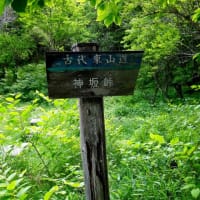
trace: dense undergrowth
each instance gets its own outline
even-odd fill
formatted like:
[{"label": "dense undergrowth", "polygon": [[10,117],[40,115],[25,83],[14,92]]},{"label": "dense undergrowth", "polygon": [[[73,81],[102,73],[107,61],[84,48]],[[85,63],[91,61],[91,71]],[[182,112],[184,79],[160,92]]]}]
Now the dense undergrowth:
[{"label": "dense undergrowth", "polygon": [[[110,195],[112,200],[153,199],[178,199],[182,200],[197,199],[200,197],[200,143],[199,137],[200,125],[200,103],[198,98],[187,98],[183,101],[167,103],[161,101],[153,105],[142,98],[141,92],[137,91],[134,96],[124,97],[113,97],[105,98],[105,111],[107,146],[107,156],[109,172]],[[38,91],[34,100],[24,103],[22,101],[23,95],[0,96],[0,119],[1,123],[0,128],[0,199],[7,200],[21,199],[37,200],[42,199],[46,200],[50,199],[55,200],[78,200],[85,199],[84,192],[84,184],[81,163],[79,129],[79,121],[78,102],[75,100],[50,100]]]}]

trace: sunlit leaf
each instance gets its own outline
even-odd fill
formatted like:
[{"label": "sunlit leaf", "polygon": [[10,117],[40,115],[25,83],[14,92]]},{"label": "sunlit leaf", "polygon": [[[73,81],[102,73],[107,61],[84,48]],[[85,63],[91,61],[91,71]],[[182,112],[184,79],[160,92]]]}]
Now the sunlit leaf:
[{"label": "sunlit leaf", "polygon": [[191,147],[187,152],[188,157],[189,156],[196,150],[196,146]]},{"label": "sunlit leaf", "polygon": [[14,98],[10,97],[7,97],[6,100],[7,101],[12,103],[13,101],[14,103]]},{"label": "sunlit leaf", "polygon": [[153,141],[160,143],[158,144],[162,144],[165,143],[165,140],[163,136],[156,134],[152,134],[151,132],[150,137]]},{"label": "sunlit leaf", "polygon": [[198,61],[199,63],[200,61],[200,53],[196,53],[193,57],[193,59]]},{"label": "sunlit leaf", "polygon": [[23,177],[27,170],[23,170],[19,175],[20,178]]},{"label": "sunlit leaf", "polygon": [[115,24],[119,26],[121,25],[122,21],[121,17],[117,15],[116,15],[114,19]]},{"label": "sunlit leaf", "polygon": [[10,181],[12,180],[13,180],[13,179],[16,175],[16,173],[12,173],[7,179],[7,181],[11,182]]},{"label": "sunlit leaf", "polygon": [[182,189],[183,190],[187,190],[195,187],[195,184],[187,184],[183,186]]},{"label": "sunlit leaf", "polygon": [[1,133],[0,134],[0,140],[1,140],[5,139],[5,135]]},{"label": "sunlit leaf", "polygon": [[17,198],[18,196],[21,200],[22,198],[28,196],[26,195],[27,191],[32,187],[30,186],[25,187],[21,188],[17,194]]},{"label": "sunlit leaf", "polygon": [[195,199],[197,199],[200,195],[200,189],[198,188],[194,189],[191,191],[192,198],[193,197]]},{"label": "sunlit leaf", "polygon": [[7,190],[11,191],[14,190],[17,185],[17,181],[15,180],[13,181],[7,185]]},{"label": "sunlit leaf", "polygon": [[109,27],[113,22],[113,18],[114,19],[112,14],[108,15],[104,20],[104,24],[107,26],[105,27]]},{"label": "sunlit leaf", "polygon": [[45,200],[49,200],[54,193],[59,190],[59,188],[56,184],[56,186],[54,186],[45,194],[44,199]]},{"label": "sunlit leaf", "polygon": [[66,181],[64,182],[67,186],[68,185],[74,188],[78,188],[83,187],[84,183],[82,182],[72,182]]},{"label": "sunlit leaf", "polygon": [[101,9],[98,9],[97,12],[97,21],[102,21],[106,19],[104,18],[106,18],[110,15],[111,11],[109,6],[108,6],[106,3],[105,8]]},{"label": "sunlit leaf", "polygon": [[7,186],[7,184],[5,183],[0,183],[0,188],[6,188]]},{"label": "sunlit leaf", "polygon": [[173,138],[170,142],[171,145],[175,145],[179,143],[179,138],[175,137],[177,138]]},{"label": "sunlit leaf", "polygon": [[196,8],[194,15],[193,14],[192,19],[195,23],[196,22],[200,21],[200,8],[198,8],[197,10]]}]

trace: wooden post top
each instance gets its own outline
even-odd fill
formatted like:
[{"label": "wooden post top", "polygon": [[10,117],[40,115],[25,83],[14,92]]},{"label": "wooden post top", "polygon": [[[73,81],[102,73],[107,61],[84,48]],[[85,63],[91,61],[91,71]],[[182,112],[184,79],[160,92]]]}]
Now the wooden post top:
[{"label": "wooden post top", "polygon": [[99,50],[99,45],[96,43],[79,43],[72,45],[72,49],[71,47],[72,52],[79,52],[90,51],[94,51],[94,52]]}]

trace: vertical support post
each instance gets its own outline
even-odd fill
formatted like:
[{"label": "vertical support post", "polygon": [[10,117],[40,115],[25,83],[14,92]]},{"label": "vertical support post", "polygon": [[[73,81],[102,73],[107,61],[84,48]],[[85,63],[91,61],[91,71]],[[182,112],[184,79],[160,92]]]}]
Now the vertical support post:
[{"label": "vertical support post", "polygon": [[[103,98],[101,97],[85,97],[80,99],[79,103],[80,107],[80,124],[81,144],[81,148],[82,158],[84,173],[85,180],[86,200],[109,200],[109,193],[108,178],[107,169],[106,154],[105,131],[104,117]],[[72,51],[79,51],[77,52],[86,51],[97,51],[98,46],[94,43],[80,43],[72,47]]]}]

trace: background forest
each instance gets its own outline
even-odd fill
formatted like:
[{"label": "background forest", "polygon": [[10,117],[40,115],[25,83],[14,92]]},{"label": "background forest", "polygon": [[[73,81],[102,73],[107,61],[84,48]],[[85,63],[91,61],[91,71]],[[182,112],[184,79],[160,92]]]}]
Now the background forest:
[{"label": "background forest", "polygon": [[[79,119],[77,100],[73,99],[52,100],[48,98],[45,65],[45,51],[70,51],[72,44],[83,42],[95,42],[99,44],[101,51],[132,50],[144,50],[144,56],[134,95],[123,97],[113,97],[105,98],[105,112],[110,194],[112,200],[152,199],[157,200],[179,199],[184,200],[200,198],[200,142],[199,138],[200,128],[200,0],[128,0],[124,1],[116,0],[104,1],[84,0],[25,0],[25,5],[16,0],[0,3],[0,55],[0,186],[0,200],[37,200],[41,199],[64,200],[80,200],[85,198],[83,176],[80,152]],[[9,2],[11,5],[2,10]]]}]

